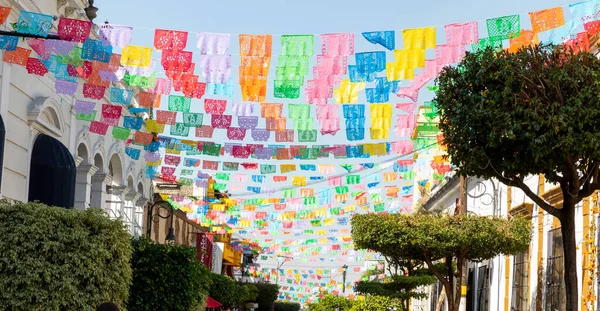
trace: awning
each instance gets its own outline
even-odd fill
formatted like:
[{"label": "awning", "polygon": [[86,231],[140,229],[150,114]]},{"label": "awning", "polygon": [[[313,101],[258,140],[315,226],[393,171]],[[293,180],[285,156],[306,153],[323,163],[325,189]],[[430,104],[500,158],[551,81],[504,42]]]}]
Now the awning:
[{"label": "awning", "polygon": [[29,190],[29,201],[39,201],[48,205],[69,208],[74,207],[74,199],[76,175],[76,167],[73,157],[67,148],[59,141],[52,137],[42,134],[36,138],[33,148],[30,165]]},{"label": "awning", "polygon": [[221,307],[222,305],[221,303],[210,297],[208,297],[207,302],[207,308],[214,308]]}]

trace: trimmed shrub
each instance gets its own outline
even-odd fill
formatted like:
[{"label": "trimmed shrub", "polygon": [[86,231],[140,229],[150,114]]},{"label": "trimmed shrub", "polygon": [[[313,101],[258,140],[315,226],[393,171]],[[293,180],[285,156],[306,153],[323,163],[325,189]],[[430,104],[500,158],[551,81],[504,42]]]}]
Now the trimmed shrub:
[{"label": "trimmed shrub", "polygon": [[256,286],[259,292],[255,302],[259,304],[257,311],[270,311],[274,310],[274,303],[278,297],[279,291],[279,286],[274,284],[252,284]]},{"label": "trimmed shrub", "polygon": [[274,310],[277,311],[299,311],[301,307],[302,306],[298,303],[289,302],[283,301],[276,301],[274,304]]},{"label": "trimmed shrub", "polygon": [[132,273],[129,263],[131,256],[130,236],[120,220],[111,220],[99,209],[76,210],[53,207],[38,203],[25,203],[0,200],[0,295],[1,307],[7,310],[95,310],[96,306],[107,301],[113,302],[123,306],[128,296]]},{"label": "trimmed shrub", "polygon": [[205,305],[206,297],[211,285],[211,279],[210,272],[200,263],[196,259],[196,248],[177,245],[157,244],[147,239],[135,239],[133,243],[133,255],[132,259],[133,281],[127,306],[129,311],[147,310],[178,311],[203,310]]}]

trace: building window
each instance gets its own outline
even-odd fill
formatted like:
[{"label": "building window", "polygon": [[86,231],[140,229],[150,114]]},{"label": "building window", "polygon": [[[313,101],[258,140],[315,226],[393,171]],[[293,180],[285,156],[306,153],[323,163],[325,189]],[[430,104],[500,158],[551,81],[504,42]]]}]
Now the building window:
[{"label": "building window", "polygon": [[478,310],[489,310],[489,304],[490,296],[489,298],[490,288],[490,269],[487,265],[479,266],[478,273],[477,298],[477,302]]},{"label": "building window", "polygon": [[527,249],[526,251],[514,256],[513,273],[512,298],[511,309],[513,311],[525,311],[529,310],[528,305],[528,300],[529,268],[529,252]]},{"label": "building window", "polygon": [[566,310],[566,303],[565,299],[566,291],[564,281],[564,253],[562,235],[560,228],[556,228],[549,231],[549,254],[547,262],[546,281],[546,306],[545,310],[551,311],[558,310]]}]

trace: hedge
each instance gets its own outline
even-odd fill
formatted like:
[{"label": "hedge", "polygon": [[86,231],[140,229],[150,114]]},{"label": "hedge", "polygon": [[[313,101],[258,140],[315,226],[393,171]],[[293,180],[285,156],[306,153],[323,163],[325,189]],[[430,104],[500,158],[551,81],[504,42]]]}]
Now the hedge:
[{"label": "hedge", "polygon": [[301,307],[302,306],[298,303],[296,303],[281,301],[276,301],[274,304],[274,310],[277,311],[299,311]]},{"label": "hedge", "polygon": [[196,248],[186,246],[163,244],[158,244],[146,239],[133,240],[134,253],[132,258],[133,278],[133,283],[131,287],[129,301],[127,305],[129,311],[146,310],[177,311],[204,310],[206,298],[211,285],[211,276],[209,271],[200,263],[196,259]]},{"label": "hedge", "polygon": [[128,297],[132,274],[130,265],[131,251],[130,236],[121,221],[111,220],[100,209],[75,210],[53,207],[38,203],[27,203],[15,202],[4,199],[0,201],[0,299],[2,308],[9,310],[94,310],[98,304],[109,301],[123,306]]}]

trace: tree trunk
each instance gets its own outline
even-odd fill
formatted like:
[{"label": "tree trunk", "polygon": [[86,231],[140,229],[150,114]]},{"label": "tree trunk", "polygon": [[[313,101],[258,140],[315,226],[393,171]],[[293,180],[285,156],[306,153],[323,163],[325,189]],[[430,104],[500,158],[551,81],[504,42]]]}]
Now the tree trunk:
[{"label": "tree trunk", "polygon": [[575,230],[575,208],[573,203],[571,206],[563,206],[561,216],[559,219],[561,223],[561,229],[564,252],[564,277],[566,292],[566,311],[578,311],[578,293],[577,260],[577,256]]}]

